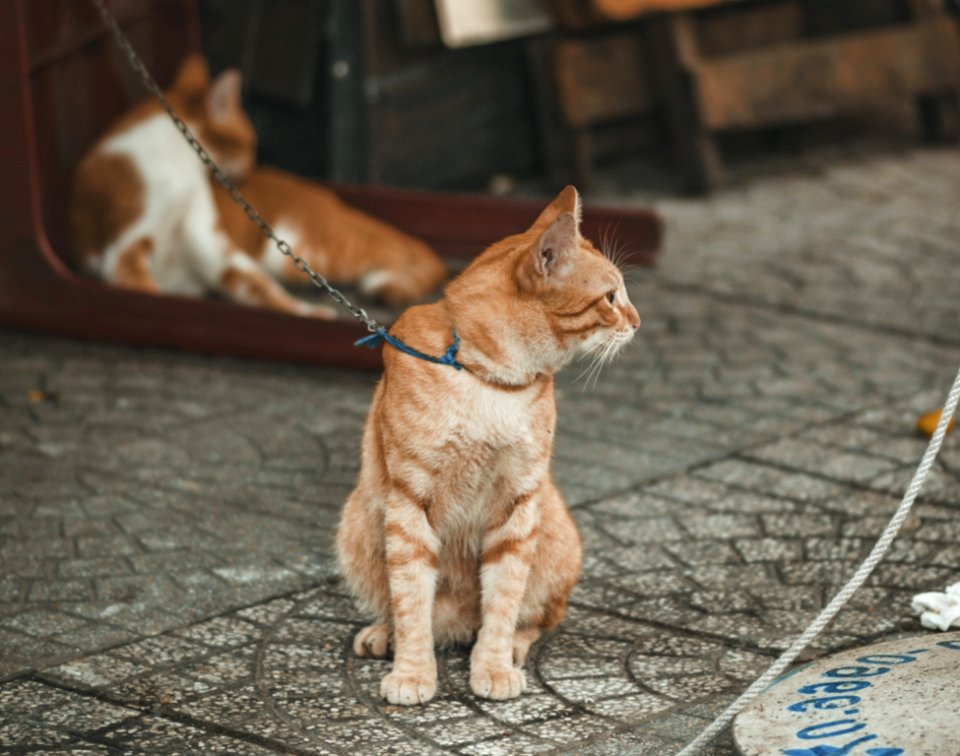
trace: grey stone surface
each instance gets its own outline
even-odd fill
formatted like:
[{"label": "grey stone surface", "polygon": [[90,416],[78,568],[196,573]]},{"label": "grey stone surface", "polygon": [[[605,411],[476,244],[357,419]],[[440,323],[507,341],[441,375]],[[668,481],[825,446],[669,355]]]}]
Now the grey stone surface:
[{"label": "grey stone surface", "polygon": [[[0,750],[149,753],[669,753],[687,741],[781,650],[852,572],[891,513],[926,443],[913,430],[917,415],[937,407],[960,359],[960,212],[960,151],[917,151],[837,164],[813,176],[771,177],[700,201],[660,200],[669,224],[669,248],[660,269],[631,271],[631,293],[645,323],[636,342],[588,388],[572,369],[560,382],[555,472],[583,534],[587,559],[566,622],[532,649],[525,696],[503,704],[478,700],[469,693],[465,649],[441,653],[439,698],[417,710],[388,706],[377,695],[387,662],[353,659],[348,642],[362,621],[335,573],[331,548],[338,510],[357,473],[360,432],[376,375],[86,344],[7,332],[0,339]],[[927,491],[891,552],[869,582],[808,652],[807,658],[920,628],[908,607],[913,592],[943,589],[960,571],[960,435],[949,436]],[[728,733],[712,752],[733,753]]]},{"label": "grey stone surface", "polygon": [[809,170],[777,179],[775,192],[767,180],[719,195],[710,202],[671,200],[658,203],[672,231],[661,274],[676,285],[739,302],[755,302],[816,317],[960,343],[955,297],[960,289],[960,268],[957,264],[957,195],[960,188],[954,147],[937,150],[906,149],[898,154],[867,154],[828,157],[807,164]]}]

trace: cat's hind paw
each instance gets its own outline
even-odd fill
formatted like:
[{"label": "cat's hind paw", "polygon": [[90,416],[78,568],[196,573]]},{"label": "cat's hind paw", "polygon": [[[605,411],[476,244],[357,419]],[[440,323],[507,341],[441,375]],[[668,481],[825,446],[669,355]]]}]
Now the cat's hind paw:
[{"label": "cat's hind paw", "polygon": [[474,694],[482,698],[497,700],[505,700],[519,697],[526,688],[526,681],[524,673],[521,669],[512,666],[494,667],[485,665],[478,668],[471,669],[470,680],[470,686]]},{"label": "cat's hind paw", "polygon": [[353,641],[353,651],[358,657],[375,658],[385,658],[391,645],[391,632],[389,626],[382,624],[374,624],[364,628],[358,632]]},{"label": "cat's hind paw", "polygon": [[433,698],[436,692],[436,673],[403,673],[394,671],[385,676],[381,683],[381,696],[391,704],[400,705],[415,705],[425,703]]}]

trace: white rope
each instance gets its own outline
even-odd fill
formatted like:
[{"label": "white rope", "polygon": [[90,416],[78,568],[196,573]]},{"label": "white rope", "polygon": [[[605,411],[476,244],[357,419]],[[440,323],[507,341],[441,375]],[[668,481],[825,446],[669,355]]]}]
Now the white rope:
[{"label": "white rope", "polygon": [[864,583],[889,549],[911,509],[940,450],[949,422],[956,410],[960,396],[960,371],[958,371],[943,409],[936,429],[900,505],[868,556],[850,579],[806,629],[768,669],[689,744],[679,752],[676,756],[694,756],[728,725],[734,717],[765,690],[797,657],[819,634],[838,613],[852,596]]}]

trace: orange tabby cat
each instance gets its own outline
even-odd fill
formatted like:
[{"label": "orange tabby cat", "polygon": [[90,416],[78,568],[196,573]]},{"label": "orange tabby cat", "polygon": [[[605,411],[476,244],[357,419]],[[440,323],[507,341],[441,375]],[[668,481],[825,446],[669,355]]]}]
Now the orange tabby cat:
[{"label": "orange tabby cat", "polygon": [[581,547],[576,527],[549,472],[556,415],[553,374],[577,356],[593,353],[609,358],[632,338],[641,321],[630,303],[618,268],[579,234],[579,196],[568,186],[527,231],[492,245],[447,287],[443,301],[407,309],[390,332],[424,354],[443,355],[456,333],[460,340],[457,359],[464,369],[429,363],[386,346],[383,371],[363,433],[362,462],[357,484],[345,505],[337,537],[339,563],[349,586],[376,620],[357,634],[353,646],[357,655],[381,657],[394,645],[393,669],[382,681],[381,694],[394,705],[429,701],[436,691],[435,643],[476,641],[471,654],[470,685],[476,695],[494,699],[514,698],[526,687],[522,668],[530,643],[561,620],[580,569]]},{"label": "orange tabby cat", "polygon": [[[75,176],[70,216],[76,250],[84,269],[118,285],[146,291],[197,295],[212,291],[234,301],[268,307],[290,313],[334,317],[332,308],[309,305],[291,296],[275,279],[302,283],[303,278],[215,183],[159,105],[151,98],[121,118],[79,163]],[[256,135],[240,104],[240,73],[228,70],[212,82],[203,58],[194,54],[186,59],[166,97],[226,174],[235,180],[264,217],[317,272],[337,282],[358,282],[364,291],[396,303],[418,300],[444,278],[443,264],[426,245],[341,203],[330,191],[278,171],[254,167]]]}]

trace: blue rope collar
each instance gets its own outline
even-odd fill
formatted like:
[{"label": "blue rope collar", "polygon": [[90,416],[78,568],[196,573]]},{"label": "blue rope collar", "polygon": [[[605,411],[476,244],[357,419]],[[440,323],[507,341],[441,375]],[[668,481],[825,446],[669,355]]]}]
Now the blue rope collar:
[{"label": "blue rope collar", "polygon": [[365,346],[371,349],[377,348],[385,341],[399,351],[428,362],[450,366],[459,371],[463,369],[463,365],[456,360],[456,356],[460,341],[456,330],[452,328],[453,342],[441,357],[436,357],[425,354],[409,346],[399,339],[390,335],[384,327],[379,327],[375,332],[356,341],[354,346]]}]

